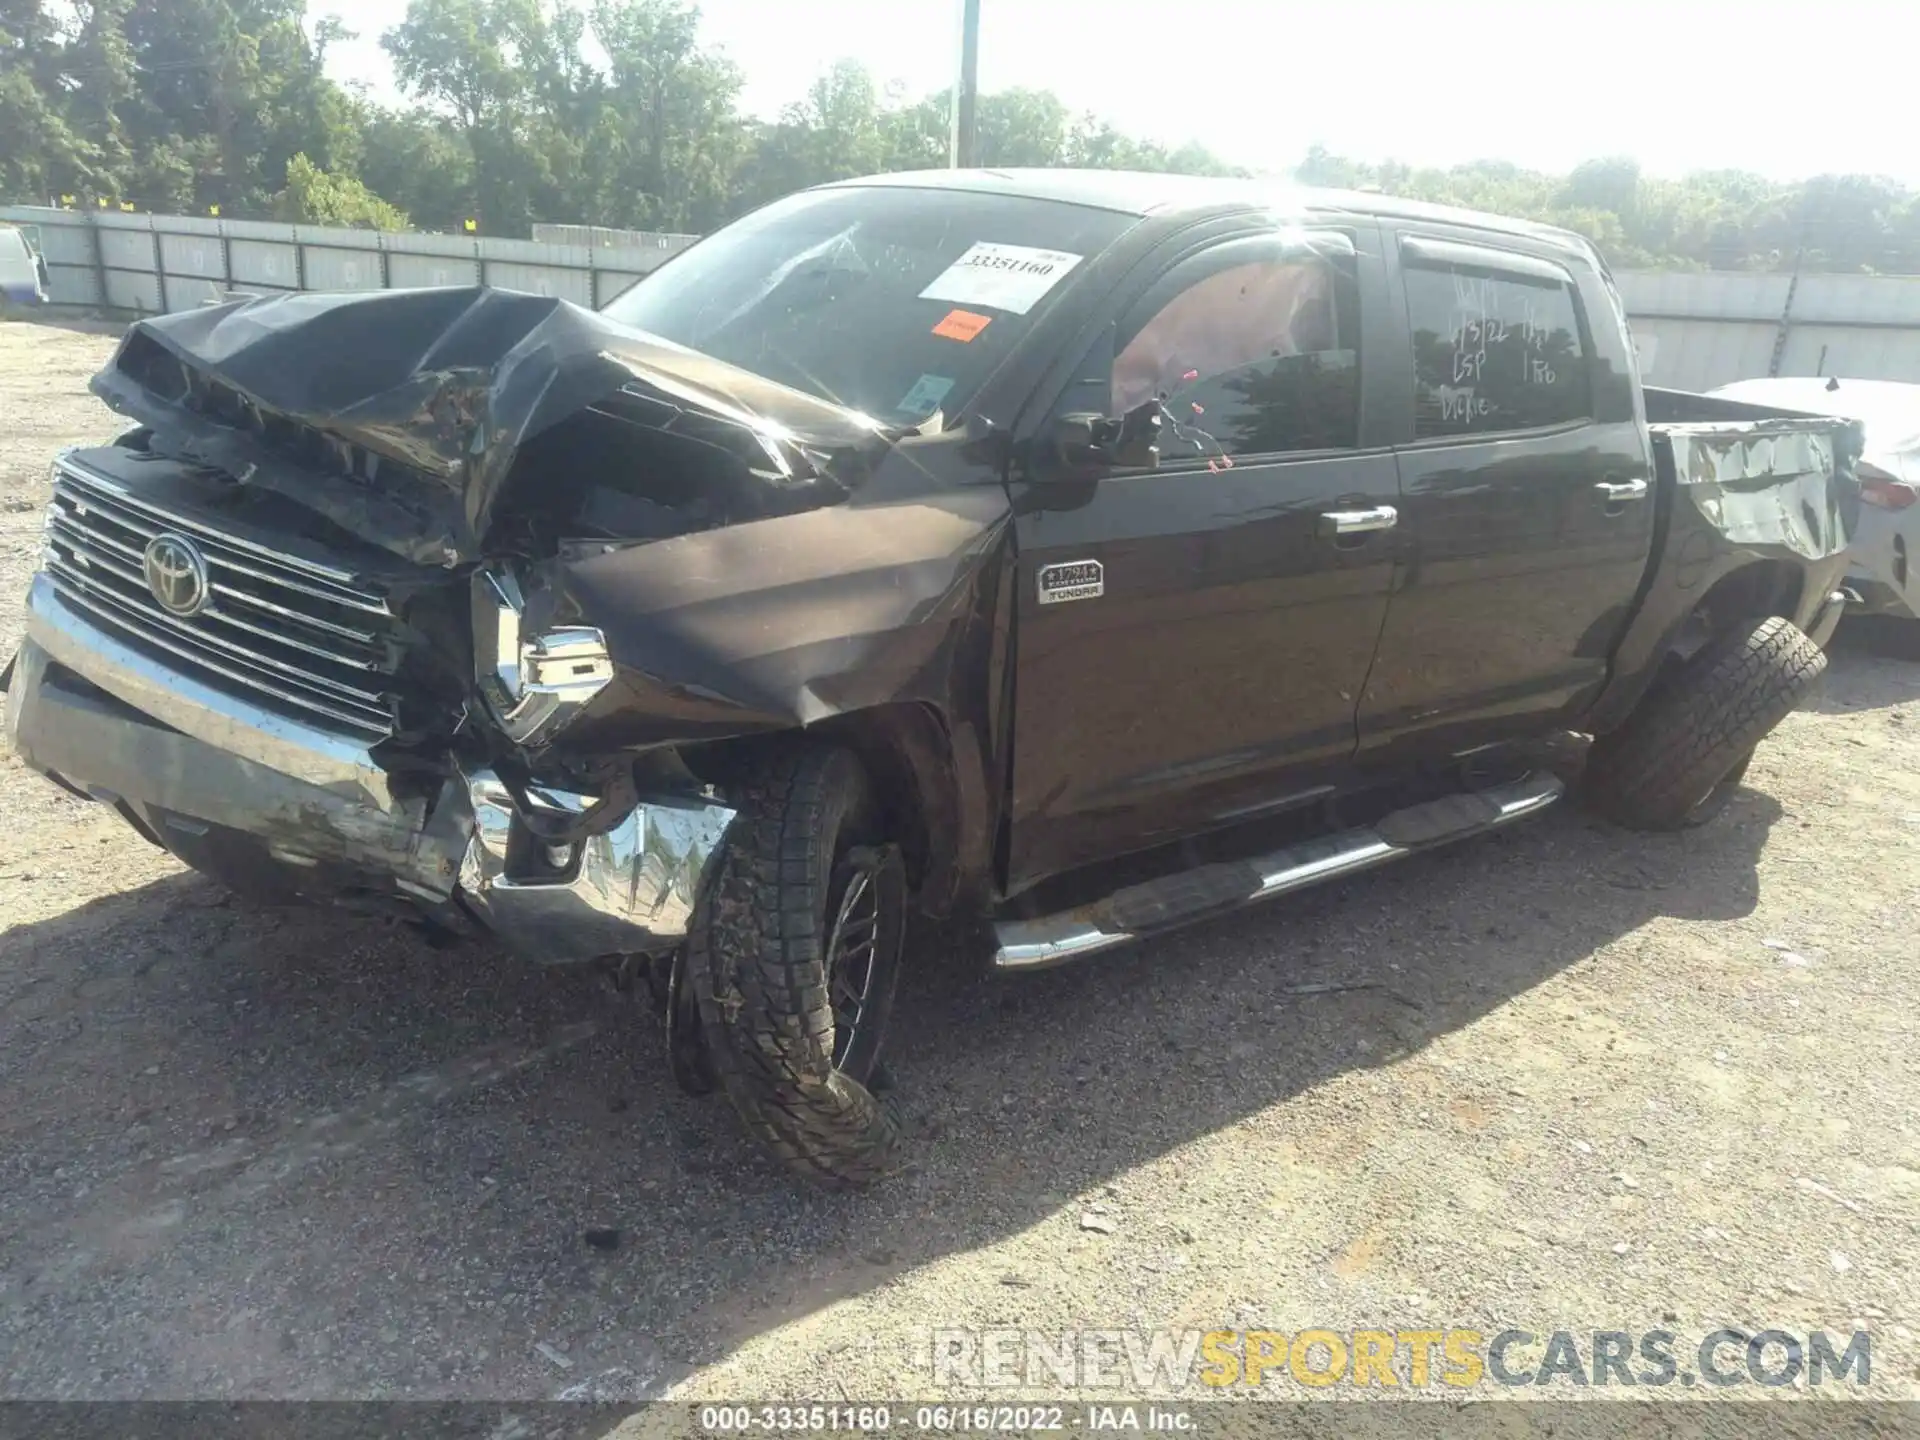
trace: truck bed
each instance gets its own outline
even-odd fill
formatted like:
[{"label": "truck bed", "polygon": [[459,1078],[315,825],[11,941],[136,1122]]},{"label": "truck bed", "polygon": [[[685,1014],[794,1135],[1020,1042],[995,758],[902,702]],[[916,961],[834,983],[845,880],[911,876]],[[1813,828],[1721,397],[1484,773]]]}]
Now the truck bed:
[{"label": "truck bed", "polygon": [[1859,423],[1681,391],[1647,388],[1644,393],[1654,459],[1657,513],[1652,559],[1636,600],[1635,618],[1615,651],[1612,683],[1595,708],[1593,724],[1600,731],[1624,719],[1659,674],[1661,654],[1674,651],[1685,623],[1704,595],[1738,575],[1740,588],[1729,592],[1729,602],[1785,615],[1811,634],[1839,612],[1830,602],[1848,567],[1848,548],[1860,505],[1856,466],[1865,437]]},{"label": "truck bed", "polygon": [[1645,393],[1658,481],[1666,504],[1686,537],[1702,524],[1728,544],[1783,548],[1806,560],[1824,560],[1846,549],[1857,517],[1859,492],[1855,466],[1865,439],[1859,423],[1679,391],[1648,389]]}]

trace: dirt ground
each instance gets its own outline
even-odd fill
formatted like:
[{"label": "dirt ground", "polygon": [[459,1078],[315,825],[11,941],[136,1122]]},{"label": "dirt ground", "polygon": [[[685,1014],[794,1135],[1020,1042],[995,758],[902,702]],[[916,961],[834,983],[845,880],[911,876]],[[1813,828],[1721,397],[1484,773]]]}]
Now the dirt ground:
[{"label": "dirt ground", "polygon": [[[541,973],[482,948],[434,950],[369,919],[246,909],[153,850],[108,813],[0,760],[8,834],[0,888],[0,1397],[648,1397],[850,1400],[934,1396],[928,1332],[956,1326],[1531,1330],[1868,1329],[1874,1395],[1920,1397],[1920,943],[1920,664],[1843,641],[1823,691],[1763,747],[1731,812],[1703,833],[1629,836],[1564,805],[1514,830],[1078,967],[1007,982],[973,978],[930,943],[902,997],[894,1053],[901,1101],[918,1131],[910,1174],[853,1198],[801,1193],[751,1151],[721,1103],[675,1092],[654,1025],[582,974]],[[117,431],[84,384],[113,343],[101,334],[0,323],[0,656],[16,642],[55,448]]]}]

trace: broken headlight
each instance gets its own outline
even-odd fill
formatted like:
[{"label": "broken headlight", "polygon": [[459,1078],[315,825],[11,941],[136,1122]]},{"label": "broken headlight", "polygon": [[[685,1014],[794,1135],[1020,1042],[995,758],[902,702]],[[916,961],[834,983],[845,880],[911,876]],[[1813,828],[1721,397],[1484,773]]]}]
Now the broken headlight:
[{"label": "broken headlight", "polygon": [[525,620],[526,602],[518,578],[504,569],[485,568],[473,576],[472,613],[476,683],[492,719],[512,742],[536,747],[553,739],[611,680],[614,668],[601,631],[587,626],[528,627]]}]

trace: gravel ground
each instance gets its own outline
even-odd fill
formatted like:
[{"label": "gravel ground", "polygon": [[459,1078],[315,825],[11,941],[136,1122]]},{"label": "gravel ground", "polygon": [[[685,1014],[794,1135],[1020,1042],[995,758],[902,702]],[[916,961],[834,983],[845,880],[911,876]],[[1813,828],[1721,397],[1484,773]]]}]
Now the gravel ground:
[{"label": "gravel ground", "polygon": [[[866,1197],[800,1194],[747,1147],[721,1103],[677,1094],[654,1025],[583,974],[539,973],[482,948],[434,950],[371,920],[248,910],[157,853],[108,814],[0,761],[13,843],[0,875],[0,1397],[548,1397],[574,1386],[597,1395],[845,1399],[933,1395],[927,1332],[949,1326],[1644,1329],[1698,1336],[1721,1324],[1871,1330],[1874,1394],[1920,1397],[1919,1224],[1920,664],[1843,644],[1823,692],[1766,744],[1726,818],[1686,837],[1631,837],[1562,807],[1515,830],[1070,970],[990,984],[947,964],[936,940],[903,994],[894,1057],[902,1101],[919,1130],[912,1172]],[[17,639],[53,449],[117,430],[84,387],[112,340],[81,331],[0,323],[0,646]]]}]

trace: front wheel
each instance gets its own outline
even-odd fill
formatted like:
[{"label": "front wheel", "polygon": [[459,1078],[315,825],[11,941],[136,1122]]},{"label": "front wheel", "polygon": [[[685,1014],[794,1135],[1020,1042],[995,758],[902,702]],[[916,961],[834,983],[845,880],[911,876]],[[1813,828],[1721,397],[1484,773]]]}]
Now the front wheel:
[{"label": "front wheel", "polygon": [[863,1186],[884,1177],[897,1160],[901,1133],[891,1108],[870,1091],[892,1005],[906,926],[907,888],[900,852],[888,842],[864,770],[850,753],[826,746],[799,745],[768,753],[729,793],[737,813],[688,943],[688,968],[715,1077],[755,1138],[793,1172],[830,1189]]}]

